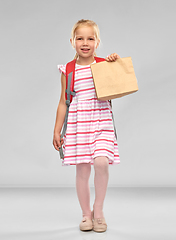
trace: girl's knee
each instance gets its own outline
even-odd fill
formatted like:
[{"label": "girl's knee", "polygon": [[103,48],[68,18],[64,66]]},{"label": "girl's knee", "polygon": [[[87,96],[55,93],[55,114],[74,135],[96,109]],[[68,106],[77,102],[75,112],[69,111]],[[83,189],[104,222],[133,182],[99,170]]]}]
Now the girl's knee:
[{"label": "girl's knee", "polygon": [[76,167],[76,171],[77,177],[79,175],[81,177],[85,178],[90,175],[91,170],[91,166],[90,163],[79,163],[81,164],[77,164]]},{"label": "girl's knee", "polygon": [[94,166],[95,170],[101,170],[99,171],[104,172],[108,170],[109,162],[109,161],[108,157],[97,157],[95,158],[94,159]]}]

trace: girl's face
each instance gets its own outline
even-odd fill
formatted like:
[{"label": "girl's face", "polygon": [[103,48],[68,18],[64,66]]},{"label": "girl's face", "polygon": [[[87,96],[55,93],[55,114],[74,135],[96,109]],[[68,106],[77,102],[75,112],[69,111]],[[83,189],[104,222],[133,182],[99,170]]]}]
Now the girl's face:
[{"label": "girl's face", "polygon": [[99,43],[96,38],[95,35],[93,27],[87,26],[82,26],[84,27],[80,27],[76,30],[75,35],[74,43],[73,44],[71,40],[72,45],[75,47],[77,54],[78,52],[79,57],[88,58],[93,56],[95,51],[99,44]]}]

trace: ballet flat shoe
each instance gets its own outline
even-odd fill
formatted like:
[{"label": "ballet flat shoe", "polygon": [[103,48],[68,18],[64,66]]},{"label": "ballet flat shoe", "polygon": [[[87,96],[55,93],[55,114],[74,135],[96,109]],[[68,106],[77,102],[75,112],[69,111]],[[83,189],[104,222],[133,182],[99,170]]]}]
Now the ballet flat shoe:
[{"label": "ballet flat shoe", "polygon": [[93,229],[93,224],[91,219],[84,217],[83,218],[79,226],[81,231],[88,231]]},{"label": "ballet flat shoe", "polygon": [[96,232],[105,232],[107,229],[107,224],[105,220],[105,218],[94,218],[94,214],[93,216],[93,230]]},{"label": "ballet flat shoe", "polygon": [[98,219],[94,219],[93,224],[93,230],[96,232],[105,232],[107,229],[107,225],[105,219],[106,218],[96,218]]}]

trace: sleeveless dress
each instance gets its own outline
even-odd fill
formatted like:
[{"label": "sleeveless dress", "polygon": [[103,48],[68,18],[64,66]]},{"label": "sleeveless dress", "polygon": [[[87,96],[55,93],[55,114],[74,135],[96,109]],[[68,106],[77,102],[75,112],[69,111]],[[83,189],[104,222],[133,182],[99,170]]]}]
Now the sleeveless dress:
[{"label": "sleeveless dress", "polygon": [[[76,64],[75,69],[75,76],[74,89],[76,94],[73,98],[71,103],[69,109],[68,119],[66,132],[63,138],[64,142],[62,146],[63,147],[64,159],[62,159],[62,166],[74,165],[82,163],[89,163],[94,164],[94,158],[98,156],[106,156],[109,160],[109,164],[119,164],[120,162],[117,140],[116,140],[112,118],[112,112],[110,104],[108,100],[104,101],[100,101],[97,99],[92,75],[90,65],[80,65]],[[66,65],[57,65],[60,72],[66,74]]]}]

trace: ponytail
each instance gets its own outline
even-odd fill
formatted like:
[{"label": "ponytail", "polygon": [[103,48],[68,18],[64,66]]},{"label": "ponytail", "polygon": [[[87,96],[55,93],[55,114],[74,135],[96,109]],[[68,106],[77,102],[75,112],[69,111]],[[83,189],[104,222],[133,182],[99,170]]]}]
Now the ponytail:
[{"label": "ponytail", "polygon": [[74,59],[77,59],[78,58],[78,54],[76,52]]}]

